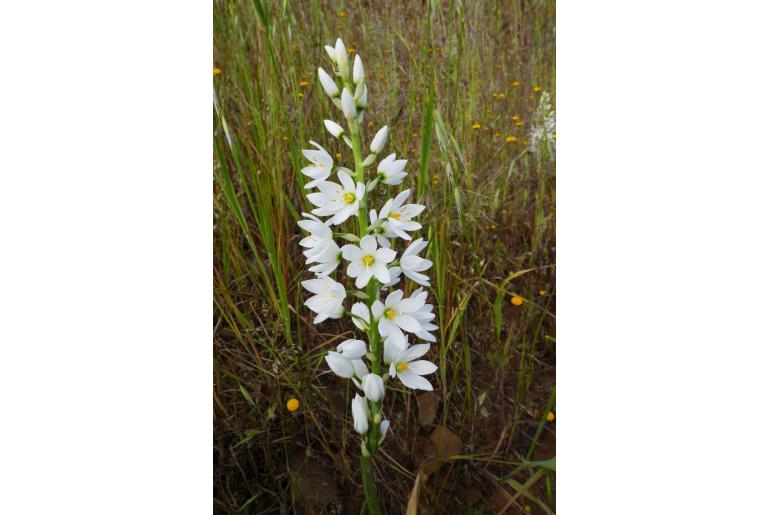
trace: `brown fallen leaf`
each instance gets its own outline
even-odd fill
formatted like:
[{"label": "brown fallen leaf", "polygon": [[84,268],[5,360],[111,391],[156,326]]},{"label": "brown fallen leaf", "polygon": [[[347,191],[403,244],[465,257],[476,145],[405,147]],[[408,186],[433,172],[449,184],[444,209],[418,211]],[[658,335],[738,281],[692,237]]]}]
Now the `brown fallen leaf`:
[{"label": "brown fallen leaf", "polygon": [[438,404],[438,399],[434,392],[430,391],[417,396],[418,410],[418,423],[422,426],[428,426],[432,424],[437,412]]},{"label": "brown fallen leaf", "polygon": [[435,445],[436,451],[436,457],[441,460],[446,460],[451,456],[460,454],[462,450],[463,446],[459,436],[445,426],[437,426],[432,433],[430,437],[431,442]]},{"label": "brown fallen leaf", "polygon": [[325,462],[313,456],[309,456],[304,452],[297,452],[290,458],[292,477],[292,488],[297,502],[308,508],[316,506],[323,506],[336,499],[338,493],[335,480],[328,470]]}]

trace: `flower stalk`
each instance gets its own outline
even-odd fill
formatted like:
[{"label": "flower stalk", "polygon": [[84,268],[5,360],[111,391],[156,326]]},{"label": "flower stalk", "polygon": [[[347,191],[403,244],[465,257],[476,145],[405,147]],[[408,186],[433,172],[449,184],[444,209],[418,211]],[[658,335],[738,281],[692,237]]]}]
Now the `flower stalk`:
[{"label": "flower stalk", "polygon": [[[361,437],[361,476],[370,513],[380,514],[373,475],[372,461],[391,424],[383,415],[388,380],[397,377],[405,387],[422,390],[433,390],[432,384],[424,376],[435,372],[437,367],[428,360],[417,360],[431,349],[428,343],[409,345],[406,333],[428,342],[435,342],[432,305],[426,303],[428,295],[422,286],[430,287],[429,276],[419,273],[431,267],[432,263],[418,255],[428,244],[421,239],[414,240],[400,255],[393,247],[402,240],[412,241],[411,233],[423,227],[414,219],[425,209],[423,205],[406,203],[411,193],[408,188],[385,201],[380,209],[368,209],[375,203],[367,198],[378,190],[400,185],[406,176],[406,160],[397,160],[394,152],[381,160],[376,171],[366,177],[365,169],[374,163],[386,145],[389,131],[387,125],[381,128],[368,146],[370,152],[364,159],[361,126],[369,95],[361,56],[354,56],[352,84],[345,45],[338,39],[334,47],[325,47],[334,68],[331,75],[320,67],[318,73],[321,86],[347,121],[347,130],[333,120],[324,120],[324,125],[332,137],[343,140],[353,152],[354,171],[341,166],[335,167],[339,183],[328,180],[335,168],[331,155],[317,143],[311,142],[315,149],[303,150],[303,154],[311,163],[300,171],[312,180],[305,185],[305,189],[317,189],[306,196],[315,207],[298,225],[310,234],[300,241],[309,269],[317,277],[302,282],[303,287],[314,294],[304,304],[316,314],[314,323],[347,315],[368,341],[349,338],[327,353],[326,361],[332,371],[340,377],[352,380],[363,396],[356,392],[351,402],[354,429]],[[343,259],[347,262],[346,275],[354,281],[355,289],[334,280],[332,276]],[[403,276],[420,286],[407,297],[402,289],[394,289]],[[358,217],[357,230],[333,230],[332,226],[345,225],[350,217]],[[341,247],[335,241],[335,237],[350,242]],[[354,300],[348,309],[343,304],[347,298]],[[389,291],[384,301],[380,300],[380,292]]]}]

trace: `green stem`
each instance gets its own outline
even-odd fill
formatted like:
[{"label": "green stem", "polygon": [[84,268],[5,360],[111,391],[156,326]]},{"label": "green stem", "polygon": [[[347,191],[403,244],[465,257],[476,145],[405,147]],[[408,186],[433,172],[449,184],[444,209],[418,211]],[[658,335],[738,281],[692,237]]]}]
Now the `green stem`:
[{"label": "green stem", "polygon": [[[366,440],[366,447],[369,455],[361,455],[361,473],[367,504],[371,514],[380,515],[381,511],[376,496],[376,491],[371,468],[371,457],[378,447],[379,439],[379,424],[374,421],[376,415],[380,413],[382,402],[373,402],[367,401],[369,405],[370,417],[370,428]],[[370,320],[368,333],[370,350],[374,357],[372,361],[372,373],[381,374],[381,357],[382,351],[376,322],[372,313],[371,307],[377,293],[377,286],[376,279],[372,278],[367,286],[367,305],[370,315]],[[350,135],[355,165],[355,182],[366,184],[365,179],[361,148],[361,138],[358,124],[355,118],[348,121]],[[359,202],[359,211],[358,215],[359,227],[359,237],[362,238],[367,235],[367,191]]]},{"label": "green stem", "polygon": [[[360,135],[358,124],[355,119],[349,121],[349,127],[353,149],[355,165],[355,179],[356,183],[365,183],[363,162],[362,159]],[[362,238],[367,235],[367,195],[365,191],[364,197],[360,200],[358,217],[359,225],[359,237]]]},{"label": "green stem", "polygon": [[377,500],[372,471],[371,468],[371,459],[362,455],[361,460],[361,472],[366,501],[371,515],[381,515],[381,510]]}]

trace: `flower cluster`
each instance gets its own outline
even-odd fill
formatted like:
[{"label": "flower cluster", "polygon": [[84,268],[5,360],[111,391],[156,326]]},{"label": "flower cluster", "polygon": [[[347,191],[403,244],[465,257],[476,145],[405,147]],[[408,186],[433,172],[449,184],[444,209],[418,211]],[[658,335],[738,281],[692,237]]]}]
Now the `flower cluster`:
[{"label": "flower cluster", "polygon": [[[320,85],[345,118],[346,127],[332,120],[324,120],[325,127],[334,138],[341,139],[353,152],[354,170],[336,165],[332,157],[318,142],[310,141],[314,149],[302,150],[309,163],[300,172],[310,179],[304,186],[309,191],[307,199],[314,207],[298,225],[308,233],[299,243],[314,278],[302,282],[303,287],[313,294],[304,304],[315,313],[314,323],[347,315],[366,339],[347,339],[326,355],[326,363],[337,376],[351,379],[362,394],[357,393],[351,402],[354,430],[365,436],[362,450],[367,456],[379,446],[389,425],[381,413],[388,381],[398,378],[406,388],[432,390],[432,384],[423,376],[436,372],[437,366],[422,358],[430,349],[430,343],[410,344],[409,339],[436,342],[433,306],[427,302],[430,279],[424,273],[433,263],[419,255],[429,244],[421,238],[413,239],[413,233],[423,227],[416,219],[426,207],[409,201],[411,191],[407,189],[394,195],[385,192],[377,210],[375,194],[381,189],[400,185],[406,176],[406,160],[396,158],[395,152],[383,158],[367,179],[365,171],[377,161],[387,142],[389,129],[385,125],[375,134],[368,147],[369,153],[365,158],[360,130],[368,100],[368,92],[362,60],[357,54],[350,71],[347,48],[339,38],[334,47],[324,47],[333,65],[333,76],[320,67],[318,73]],[[419,286],[408,295],[397,287],[403,281],[412,280]],[[342,262],[345,268],[339,272],[341,282],[347,276],[348,288],[333,278]],[[346,225],[356,221],[358,226],[350,232],[342,232]],[[395,248],[402,239],[407,246],[399,255]],[[347,241],[341,248],[334,239]],[[356,299],[346,308],[347,298]]]}]

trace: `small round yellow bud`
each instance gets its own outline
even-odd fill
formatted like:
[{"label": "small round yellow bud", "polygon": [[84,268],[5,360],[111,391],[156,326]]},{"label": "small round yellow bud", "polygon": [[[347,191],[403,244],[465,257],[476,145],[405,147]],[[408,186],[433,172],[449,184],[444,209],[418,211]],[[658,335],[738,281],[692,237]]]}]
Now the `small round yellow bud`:
[{"label": "small round yellow bud", "polygon": [[555,414],[551,411],[550,410],[547,414],[546,419],[549,422],[553,422],[555,419]]},{"label": "small round yellow bud", "polygon": [[299,408],[300,404],[299,400],[295,398],[291,398],[286,404],[288,411],[293,412],[297,410]]},{"label": "small round yellow bud", "polygon": [[511,303],[515,306],[520,306],[523,304],[524,300],[519,296],[513,296],[511,299]]}]

